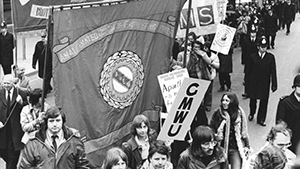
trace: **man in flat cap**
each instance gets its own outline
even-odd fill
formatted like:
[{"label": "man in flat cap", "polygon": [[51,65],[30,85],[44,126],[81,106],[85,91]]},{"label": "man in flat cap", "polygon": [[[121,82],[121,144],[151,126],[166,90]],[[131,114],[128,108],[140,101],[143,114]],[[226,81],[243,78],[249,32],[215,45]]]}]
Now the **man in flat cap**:
[{"label": "man in flat cap", "polygon": [[252,121],[256,112],[257,108],[257,100],[259,100],[259,103],[257,119],[257,124],[262,126],[266,126],[265,120],[267,114],[268,102],[270,89],[270,85],[273,93],[277,90],[277,77],[275,57],[272,53],[267,52],[267,41],[265,37],[262,37],[259,41],[258,48],[258,52],[251,55],[248,61],[247,70],[249,76],[246,83],[250,84],[249,85],[249,89],[248,93],[250,100],[250,114],[248,118],[251,122]]},{"label": "man in flat cap", "polygon": [[2,66],[5,75],[6,74],[11,74],[11,67],[13,64],[13,50],[15,46],[15,41],[14,37],[7,29],[7,25],[5,21],[2,21],[0,25],[1,32],[0,35],[0,63]]}]

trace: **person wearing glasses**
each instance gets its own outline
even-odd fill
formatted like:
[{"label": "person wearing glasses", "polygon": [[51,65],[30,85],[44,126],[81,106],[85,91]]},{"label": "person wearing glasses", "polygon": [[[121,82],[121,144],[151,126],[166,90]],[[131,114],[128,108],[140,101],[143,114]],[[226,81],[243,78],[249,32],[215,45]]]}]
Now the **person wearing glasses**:
[{"label": "person wearing glasses", "polygon": [[227,160],[226,155],[223,148],[218,145],[215,137],[215,133],[212,128],[208,127],[209,126],[199,125],[194,131],[192,135],[193,140],[190,147],[181,153],[180,158],[178,162],[177,169],[203,169],[207,168],[218,169],[228,169],[228,164]]},{"label": "person wearing glasses", "polygon": [[228,159],[232,169],[241,169],[250,153],[250,148],[248,132],[247,123],[247,119],[245,113],[241,107],[239,106],[239,102],[237,97],[235,93],[230,92],[226,92],[221,98],[220,108],[215,111],[213,115],[210,123],[210,127],[214,129],[217,134],[217,140],[221,142],[221,146],[225,149],[225,153],[227,153]]},{"label": "person wearing glasses", "polygon": [[[41,78],[45,77],[44,76],[44,67],[45,57],[47,57],[45,79],[45,85],[44,92],[45,96],[49,93],[51,92],[52,88],[51,84],[50,84],[52,76],[52,54],[51,50],[50,45],[47,45],[47,34],[46,30],[43,30],[41,33],[41,37],[42,39],[36,43],[32,61],[32,68],[35,69],[36,69],[36,64],[38,61],[38,76]],[[46,55],[46,50],[47,52],[47,56]]]},{"label": "person wearing glasses", "polygon": [[284,169],[286,165],[287,161],[287,156],[286,158],[285,152],[291,145],[291,139],[292,135],[291,131],[287,126],[285,122],[282,121],[273,127],[272,127],[266,139],[267,143],[262,149],[262,150],[258,152],[254,161],[250,163],[250,169]]}]

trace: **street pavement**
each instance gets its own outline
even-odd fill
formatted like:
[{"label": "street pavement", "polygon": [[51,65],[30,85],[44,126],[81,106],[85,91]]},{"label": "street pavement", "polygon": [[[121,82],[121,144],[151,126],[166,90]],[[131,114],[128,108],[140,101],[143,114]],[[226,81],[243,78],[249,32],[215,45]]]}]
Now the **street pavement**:
[{"label": "street pavement", "polygon": [[[275,42],[275,49],[267,50],[275,55],[277,67],[278,89],[276,92],[270,94],[267,117],[267,126],[263,127],[257,124],[255,119],[251,122],[248,121],[248,130],[250,138],[250,145],[256,153],[264,144],[268,133],[270,129],[275,123],[275,117],[279,98],[292,92],[292,85],[294,76],[300,72],[300,15],[297,13],[296,18],[291,27],[291,32],[287,37],[286,30],[278,30]],[[24,40],[22,41],[18,38],[19,42],[17,47],[18,55],[18,65],[26,68],[26,71],[31,80],[30,84],[33,88],[42,87],[42,80],[38,78],[36,70],[31,68],[32,56],[35,43],[40,39],[37,32],[37,37],[25,38],[26,44],[26,60],[24,57],[22,49]],[[232,86],[232,92],[236,93],[240,102],[240,106],[245,110],[247,117],[249,114],[249,99],[243,99],[241,95],[244,91],[243,80],[243,67],[241,64],[241,48],[235,48],[233,56],[233,73],[231,74]],[[218,77],[215,78],[213,86],[213,98],[212,111],[206,113],[210,121],[214,110],[218,108],[220,104],[220,98],[224,92],[216,92],[220,87]],[[54,90],[47,97],[46,102],[50,105],[55,105]],[[5,168],[5,164],[0,158],[0,169]]]},{"label": "street pavement", "polygon": [[[256,115],[251,123],[248,120],[248,129],[250,140],[250,145],[256,153],[265,143],[266,137],[268,133],[271,128],[275,123],[275,118],[277,109],[277,105],[280,97],[290,94],[292,91],[293,77],[298,73],[300,73],[300,45],[299,47],[300,39],[300,16],[298,13],[296,16],[295,22],[293,22],[291,28],[291,32],[287,37],[286,30],[279,30],[276,37],[275,44],[275,49],[267,50],[275,55],[277,71],[278,85],[278,89],[275,93],[270,92],[267,116],[266,122],[267,126],[263,127],[257,124],[256,123]],[[244,91],[244,87],[242,83],[244,75],[243,72],[243,67],[241,64],[241,48],[235,48],[233,56],[233,73],[231,74],[232,86],[232,92],[236,93],[238,97],[240,105],[244,110],[248,116],[250,111],[249,104],[250,99],[243,99],[241,95],[242,95]],[[223,93],[224,92],[216,92],[220,87],[219,82],[217,77],[214,82],[213,99],[213,103],[212,110],[217,109],[220,104],[220,99]],[[210,119],[214,111],[210,111],[212,112],[207,113]]]}]

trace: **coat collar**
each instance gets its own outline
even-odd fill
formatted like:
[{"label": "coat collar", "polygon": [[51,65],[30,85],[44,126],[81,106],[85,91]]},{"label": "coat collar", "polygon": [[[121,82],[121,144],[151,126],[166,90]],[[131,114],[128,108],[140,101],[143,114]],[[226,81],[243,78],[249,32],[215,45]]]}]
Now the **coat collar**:
[{"label": "coat collar", "polygon": [[[211,161],[207,166],[207,168],[211,168],[222,163],[225,163],[226,162],[226,158],[227,158],[224,152],[224,149],[221,147],[217,145],[216,144],[216,148],[215,146],[214,152],[212,156],[213,156]],[[189,158],[195,163],[200,166],[205,167],[205,166],[202,161],[201,158],[197,157],[197,158],[192,155],[190,151],[190,147],[188,150],[187,148]]]},{"label": "coat collar", "polygon": [[[2,88],[0,91],[0,100],[5,104],[3,105],[7,106],[6,91],[6,89]],[[13,88],[13,94],[11,100],[10,105],[13,105],[15,102],[18,95],[18,89],[14,87]]]}]

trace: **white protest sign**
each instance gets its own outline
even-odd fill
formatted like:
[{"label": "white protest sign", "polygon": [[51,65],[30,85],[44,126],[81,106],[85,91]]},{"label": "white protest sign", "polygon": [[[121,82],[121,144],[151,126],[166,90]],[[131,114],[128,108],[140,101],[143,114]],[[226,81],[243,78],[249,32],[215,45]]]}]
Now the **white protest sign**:
[{"label": "white protest sign", "polygon": [[217,28],[217,31],[211,46],[211,50],[221,53],[225,55],[227,55],[231,46],[235,33],[236,29],[223,24],[219,24]]},{"label": "white protest sign", "polygon": [[167,110],[167,112],[169,112],[177,94],[182,83],[184,78],[188,78],[189,77],[188,72],[186,68],[183,69],[175,70],[171,72],[166,73],[158,76],[158,80],[160,87],[164,100]]},{"label": "white protest sign", "polygon": [[167,118],[164,123],[158,136],[158,140],[168,141],[169,140],[184,140],[187,133],[190,129],[190,126],[194,118],[199,106],[201,103],[209,85],[211,82],[209,81],[191,78],[185,78],[181,86],[169,113],[168,114]]},{"label": "white protest sign", "polygon": [[46,6],[42,6],[33,4],[31,10],[30,16],[35,18],[48,19],[48,18],[50,11],[50,7]]},{"label": "white protest sign", "polygon": [[[195,32],[197,36],[215,33],[218,25],[220,21],[220,19],[218,15],[217,2],[216,0],[192,0],[192,6],[190,15],[189,30],[190,31]],[[184,5],[180,14],[180,20],[176,37],[179,38],[184,38],[186,33],[187,24],[188,4],[188,0]]]}]

